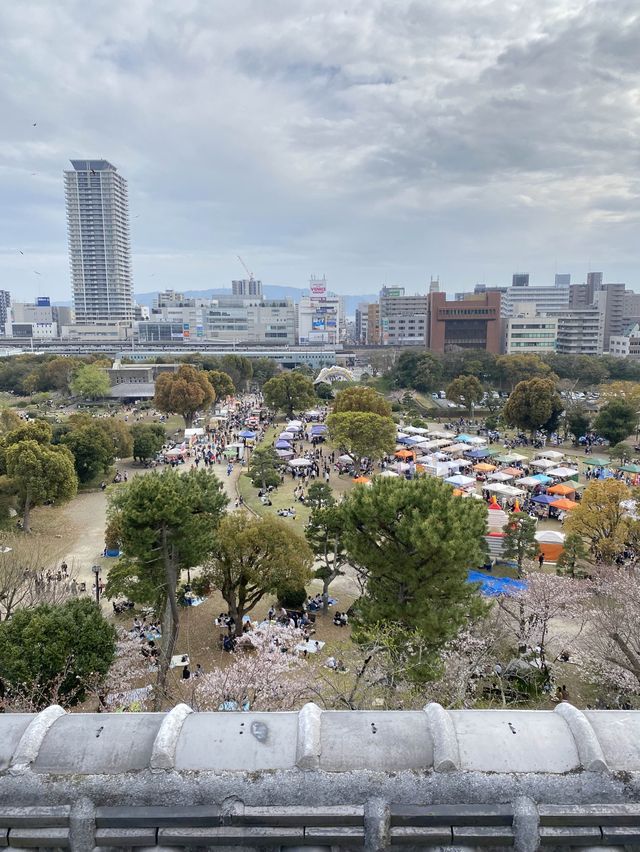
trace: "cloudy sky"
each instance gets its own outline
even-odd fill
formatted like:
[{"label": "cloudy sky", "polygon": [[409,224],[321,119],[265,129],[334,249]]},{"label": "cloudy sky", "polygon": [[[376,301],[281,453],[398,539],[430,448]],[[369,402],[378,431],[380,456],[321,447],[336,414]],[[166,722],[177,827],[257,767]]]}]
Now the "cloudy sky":
[{"label": "cloudy sky", "polygon": [[556,270],[581,281],[589,267],[640,290],[640,11],[635,0],[218,0],[4,0],[0,12],[0,286],[22,299],[42,294],[70,298],[62,175],[71,157],[106,157],[129,181],[134,279],[137,293],[167,287],[194,289],[225,285],[243,273],[237,253],[264,282],[304,287],[309,275],[326,273],[330,286],[342,293],[375,292],[384,282],[419,290],[436,274],[449,292],[470,288],[477,282],[506,283],[514,271],[529,271],[535,283],[550,283]]}]

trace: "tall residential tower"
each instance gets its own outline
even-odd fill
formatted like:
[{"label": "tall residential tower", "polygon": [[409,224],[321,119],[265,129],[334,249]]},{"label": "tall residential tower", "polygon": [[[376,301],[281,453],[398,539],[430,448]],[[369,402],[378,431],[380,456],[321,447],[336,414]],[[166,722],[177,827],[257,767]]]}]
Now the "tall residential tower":
[{"label": "tall residential tower", "polygon": [[127,182],[107,160],[71,160],[73,169],[64,172],[70,260],[76,325],[131,324],[133,317],[133,290],[130,253]]}]

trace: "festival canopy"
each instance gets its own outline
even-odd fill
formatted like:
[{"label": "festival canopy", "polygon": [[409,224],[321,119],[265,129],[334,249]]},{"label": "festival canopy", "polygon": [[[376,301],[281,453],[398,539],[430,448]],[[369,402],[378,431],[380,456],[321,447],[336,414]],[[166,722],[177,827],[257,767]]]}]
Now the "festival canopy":
[{"label": "festival canopy", "polygon": [[549,449],[550,450],[543,450],[537,453],[535,457],[542,458],[546,458],[558,461],[564,458],[564,454],[561,452]]},{"label": "festival canopy", "polygon": [[465,433],[463,433],[456,436],[455,440],[458,442],[466,443],[470,443],[473,437]]},{"label": "festival canopy", "polygon": [[584,466],[593,467],[608,467],[610,463],[605,459],[601,457],[595,457],[588,460],[583,460]]},{"label": "festival canopy", "polygon": [[289,442],[285,440],[280,440],[280,439],[275,442],[275,448],[278,449],[283,450],[287,450],[291,449],[291,446]]},{"label": "festival canopy", "polygon": [[394,454],[398,458],[415,458],[415,453],[411,450],[405,449],[401,449]]},{"label": "festival canopy", "polygon": [[307,467],[312,465],[312,462],[310,460],[303,458],[292,459],[289,463],[289,466],[297,468]]},{"label": "festival canopy", "polygon": [[430,431],[429,434],[430,438],[437,439],[445,439],[449,440],[455,438],[455,436],[453,433],[446,431]]},{"label": "festival canopy", "polygon": [[467,443],[475,445],[482,445],[487,443],[487,439],[483,437],[479,436],[471,436],[467,442]]},{"label": "festival canopy", "polygon": [[351,463],[353,462],[353,458],[349,455],[348,454],[344,454],[339,457],[338,461],[345,464]]},{"label": "festival canopy", "polygon": [[462,455],[465,451],[465,445],[462,443],[446,445],[446,441],[444,446],[442,446],[442,451],[450,455]]},{"label": "festival canopy", "polygon": [[278,440],[294,440],[296,436],[291,432],[287,431],[283,431],[278,437]]},{"label": "festival canopy", "polygon": [[469,477],[462,474],[456,474],[445,479],[445,482],[463,488],[468,487],[475,484],[476,481],[474,477]]},{"label": "festival canopy", "polygon": [[313,409],[315,410],[310,410],[305,412],[305,416],[310,418],[319,417],[321,413],[320,412],[320,411]]},{"label": "festival canopy", "polygon": [[496,470],[496,468],[494,465],[486,463],[479,463],[473,466],[473,468],[476,471],[482,473],[489,473]]},{"label": "festival canopy", "polygon": [[514,497],[523,495],[525,493],[524,489],[518,488],[502,483],[485,483],[483,486],[483,490],[509,497]]},{"label": "festival canopy", "polygon": [[538,503],[542,505],[551,505],[558,499],[552,495],[544,494],[533,496],[532,501]]},{"label": "festival canopy", "polygon": [[397,477],[396,478],[400,475],[396,472],[388,469],[386,469],[374,475],[387,478]]},{"label": "festival canopy", "polygon": [[512,475],[500,470],[490,474],[487,478],[492,481],[499,482],[506,482],[511,480],[515,477]]},{"label": "festival canopy", "polygon": [[489,451],[485,448],[477,448],[467,452],[467,456],[472,459],[483,459],[489,456]]},{"label": "festival canopy", "polygon": [[549,459],[536,459],[532,461],[531,460],[530,465],[534,467],[540,468],[544,470],[549,468],[553,468],[555,466],[555,462]]},{"label": "festival canopy", "polygon": [[535,533],[535,540],[540,543],[552,543],[563,544],[566,537],[564,533],[556,530],[542,530]]},{"label": "festival canopy", "polygon": [[522,461],[526,461],[527,457],[521,454],[515,453],[506,453],[504,454],[500,454],[496,457],[499,462],[507,464],[511,464]]},{"label": "festival canopy", "polygon": [[276,449],[276,452],[279,457],[283,459],[290,458],[294,454],[292,449]]},{"label": "festival canopy", "polygon": [[573,486],[566,483],[561,483],[552,487],[548,488],[548,493],[551,494],[561,496],[567,496],[575,493],[575,485]]},{"label": "festival canopy", "polygon": [[312,424],[311,427],[311,432],[313,433],[317,433],[325,431],[328,429],[327,425],[323,423],[320,423],[316,424]]},{"label": "festival canopy", "polygon": [[413,436],[406,435],[405,436],[396,438],[397,444],[410,445],[416,442],[416,440]]},{"label": "festival canopy", "polygon": [[371,480],[368,477],[360,475],[362,476],[355,477],[353,478],[353,482],[359,484],[370,484]]},{"label": "festival canopy", "polygon": [[578,470],[572,468],[564,467],[556,467],[558,468],[553,468],[547,471],[548,475],[555,478],[562,479],[568,479],[574,476],[578,476]]},{"label": "festival canopy", "polygon": [[521,477],[524,475],[524,471],[522,469],[513,467],[507,467],[503,468],[503,472],[511,475],[514,477]]},{"label": "festival canopy", "polygon": [[250,430],[242,430],[242,431],[238,433],[239,437],[245,439],[251,439],[256,437],[256,433]]},{"label": "festival canopy", "polygon": [[640,465],[635,464],[631,463],[632,464],[627,464],[621,467],[620,470],[627,472],[636,474],[640,473]]},{"label": "festival canopy", "polygon": [[[524,477],[519,480],[519,485],[523,486],[527,488],[534,488],[542,484],[538,479],[537,476],[527,476],[529,477]],[[547,480],[551,481],[548,477]]]},{"label": "festival canopy", "polygon": [[551,477],[550,477],[543,473],[534,474],[532,478],[541,484],[544,485],[552,481]]},{"label": "festival canopy", "polygon": [[564,497],[562,497],[549,504],[554,508],[559,509],[565,511],[569,511],[577,507],[577,503]]},{"label": "festival canopy", "polygon": [[428,434],[428,429],[423,427],[417,427],[409,426],[404,428],[405,432],[412,435],[424,435]]},{"label": "festival canopy", "polygon": [[293,426],[302,427],[302,421],[294,419],[290,420],[288,425]]}]

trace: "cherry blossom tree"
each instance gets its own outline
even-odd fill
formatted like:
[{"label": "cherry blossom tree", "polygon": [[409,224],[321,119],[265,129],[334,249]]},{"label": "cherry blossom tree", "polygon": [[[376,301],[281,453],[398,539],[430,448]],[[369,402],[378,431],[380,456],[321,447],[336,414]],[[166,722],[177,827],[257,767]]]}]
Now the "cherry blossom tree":
[{"label": "cherry blossom tree", "polygon": [[184,701],[196,710],[236,710],[247,709],[264,711],[290,710],[305,702],[308,693],[309,667],[304,655],[296,651],[296,645],[305,641],[303,631],[276,624],[270,624],[244,634],[237,642],[235,651],[226,658],[221,666],[208,673],[181,682],[180,687]]},{"label": "cherry blossom tree", "polygon": [[119,712],[123,710],[140,711],[150,709],[153,697],[153,689],[149,683],[150,673],[156,669],[150,664],[149,659],[143,656],[141,640],[120,628],[117,632],[116,657],[104,680],[96,683],[94,690],[101,710],[111,712]]}]

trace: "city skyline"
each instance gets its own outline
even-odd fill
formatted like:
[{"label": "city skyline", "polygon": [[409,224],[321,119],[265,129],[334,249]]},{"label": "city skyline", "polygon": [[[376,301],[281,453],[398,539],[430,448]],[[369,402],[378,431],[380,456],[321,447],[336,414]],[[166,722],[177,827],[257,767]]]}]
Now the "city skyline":
[{"label": "city skyline", "polygon": [[532,284],[552,284],[556,273],[570,272],[575,283],[583,282],[589,270],[604,270],[605,280],[640,290],[636,246],[640,190],[635,165],[635,130],[639,109],[628,93],[640,84],[637,50],[640,22],[635,3],[573,0],[479,4],[468,0],[399,6],[388,1],[314,4],[281,0],[270,5],[244,0],[233,7],[195,0],[187,6],[168,0],[150,6],[142,0],[93,9],[77,0],[62,0],[54,9],[28,0],[0,11],[0,62],[4,144],[0,150],[0,287],[29,300],[44,294],[58,301],[71,299],[61,174],[70,158],[107,158],[129,181],[134,292],[225,287],[244,275],[237,254],[264,283],[305,288],[310,275],[326,273],[330,288],[340,294],[376,293],[384,283],[423,293],[432,274],[450,294],[478,284],[507,285],[515,271],[529,272]]}]

